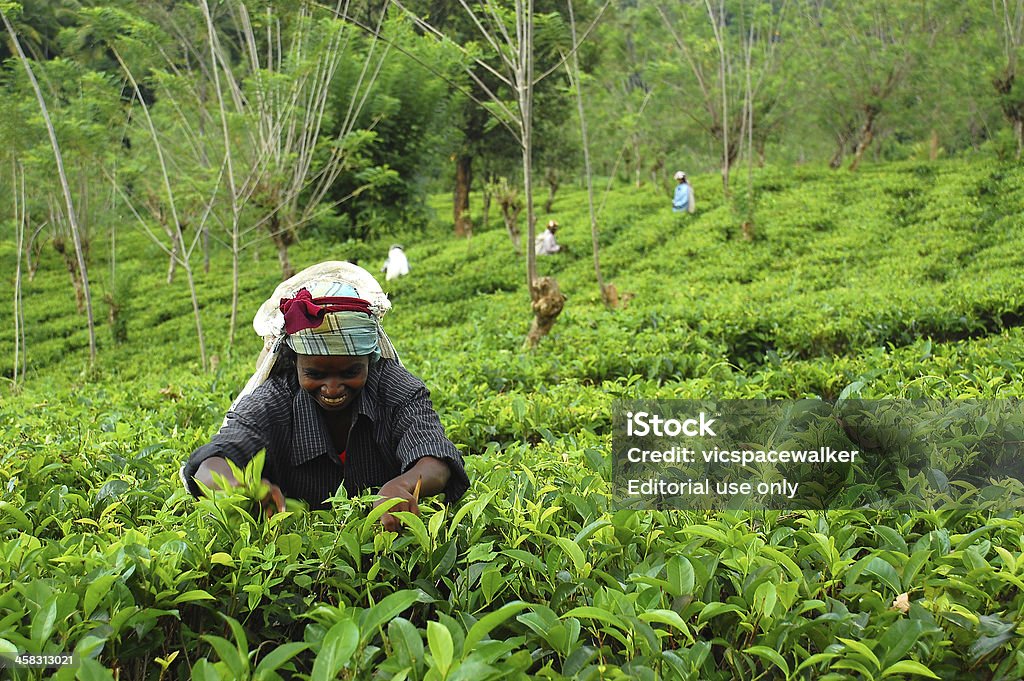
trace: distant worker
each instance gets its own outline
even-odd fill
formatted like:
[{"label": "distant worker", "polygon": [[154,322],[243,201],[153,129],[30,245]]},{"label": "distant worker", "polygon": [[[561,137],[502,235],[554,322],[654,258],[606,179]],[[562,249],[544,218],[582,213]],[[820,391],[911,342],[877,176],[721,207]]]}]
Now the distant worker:
[{"label": "distant worker", "polygon": [[388,256],[381,269],[381,271],[386,273],[386,280],[390,281],[399,277],[409,274],[409,267],[408,260],[401,245],[399,244],[393,244],[389,250]]},{"label": "distant worker", "polygon": [[555,235],[559,224],[553,219],[548,222],[547,229],[538,236],[535,241],[535,251],[537,255],[546,255],[558,253],[563,248],[557,243]]},{"label": "distant worker", "polygon": [[678,183],[674,191],[673,202],[673,211],[678,213],[683,212],[694,213],[695,209],[694,197],[692,188],[688,181],[686,173],[678,170],[675,174],[675,178]]}]

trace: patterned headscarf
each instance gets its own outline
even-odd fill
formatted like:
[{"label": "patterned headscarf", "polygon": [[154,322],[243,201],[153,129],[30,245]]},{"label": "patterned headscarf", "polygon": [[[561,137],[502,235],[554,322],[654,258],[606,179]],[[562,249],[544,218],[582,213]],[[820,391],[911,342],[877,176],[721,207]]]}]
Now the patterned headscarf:
[{"label": "patterned headscarf", "polygon": [[358,297],[358,292],[350,285],[337,282],[317,282],[299,291],[293,297],[281,299],[279,306],[285,321],[285,343],[299,355],[339,355],[356,356],[371,355],[371,363],[381,356],[378,334],[379,321],[370,313],[368,302]]},{"label": "patterned headscarf", "polygon": [[232,409],[246,396],[268,379],[284,345],[303,355],[370,355],[373,362],[380,356],[401,362],[398,354],[379,322],[392,305],[378,283],[365,269],[344,261],[327,261],[306,269],[279,285],[272,296],[260,307],[253,321],[254,330],[264,338],[266,354],[243,390],[233,402]]}]

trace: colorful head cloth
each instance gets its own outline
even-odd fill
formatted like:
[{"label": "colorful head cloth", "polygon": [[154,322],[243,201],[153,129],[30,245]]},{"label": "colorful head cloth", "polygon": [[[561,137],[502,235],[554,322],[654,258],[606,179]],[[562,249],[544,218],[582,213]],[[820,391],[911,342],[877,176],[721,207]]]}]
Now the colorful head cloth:
[{"label": "colorful head cloth", "polygon": [[368,302],[360,298],[357,291],[350,285],[338,282],[317,282],[308,286],[289,298],[281,298],[279,305],[285,324],[285,343],[299,355],[371,355],[371,362],[380,357],[380,345],[378,337],[378,321],[370,312]]},{"label": "colorful head cloth", "polygon": [[276,363],[284,344],[300,355],[371,355],[374,362],[379,356],[400,361],[398,354],[380,324],[380,319],[392,306],[377,281],[365,269],[344,261],[327,261],[306,269],[279,285],[272,296],[260,307],[252,323],[257,334],[263,337],[268,351],[243,390],[233,402],[232,409],[245,397],[266,381]]}]

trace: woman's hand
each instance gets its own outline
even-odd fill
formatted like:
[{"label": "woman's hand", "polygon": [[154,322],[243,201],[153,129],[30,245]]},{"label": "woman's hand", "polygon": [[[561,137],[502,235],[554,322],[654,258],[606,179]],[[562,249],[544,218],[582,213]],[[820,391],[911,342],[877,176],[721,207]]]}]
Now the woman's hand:
[{"label": "woman's hand", "polygon": [[419,516],[418,504],[421,485],[418,478],[411,478],[407,473],[393,479],[381,487],[379,492],[380,498],[374,504],[374,508],[389,499],[402,499],[402,501],[394,506],[380,518],[385,530],[399,532],[402,526],[401,522],[391,513],[398,511],[407,511]]},{"label": "woman's hand", "polygon": [[[430,456],[425,456],[418,460],[415,465],[401,475],[391,480],[381,487],[379,493],[380,499],[374,503],[374,508],[386,500],[397,498],[402,500],[389,511],[406,511],[419,515],[418,503],[421,498],[438,494],[443,491],[450,477],[450,470],[446,461]],[[381,522],[386,530],[398,532],[402,523],[390,512],[382,515]]]},{"label": "woman's hand", "polygon": [[[221,488],[220,480],[224,481],[229,487],[235,487],[243,485],[235,477],[226,460],[221,457],[210,457],[201,464],[195,476],[195,480],[213,491]],[[260,501],[260,506],[268,519],[276,512],[282,512],[286,510],[285,497],[279,486],[264,478],[260,482],[268,489]]]},{"label": "woman's hand", "polygon": [[282,512],[286,511],[285,498],[282,491],[278,485],[272,483],[264,477],[260,484],[267,486],[267,492],[260,501],[261,507],[268,519],[277,512]]}]

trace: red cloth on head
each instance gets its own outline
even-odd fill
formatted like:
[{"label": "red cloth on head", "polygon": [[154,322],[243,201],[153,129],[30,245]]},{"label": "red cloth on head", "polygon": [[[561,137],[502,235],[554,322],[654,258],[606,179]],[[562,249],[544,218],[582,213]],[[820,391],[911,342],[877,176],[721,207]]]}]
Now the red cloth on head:
[{"label": "red cloth on head", "polygon": [[368,301],[358,298],[348,297],[325,297],[313,298],[307,289],[302,289],[291,298],[281,298],[280,303],[280,309],[284,316],[285,326],[285,332],[289,334],[306,329],[319,327],[323,322],[324,316],[330,312],[351,311],[371,314],[370,307]]}]

